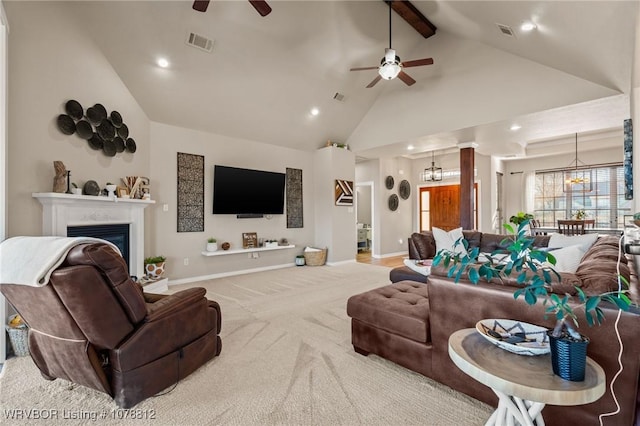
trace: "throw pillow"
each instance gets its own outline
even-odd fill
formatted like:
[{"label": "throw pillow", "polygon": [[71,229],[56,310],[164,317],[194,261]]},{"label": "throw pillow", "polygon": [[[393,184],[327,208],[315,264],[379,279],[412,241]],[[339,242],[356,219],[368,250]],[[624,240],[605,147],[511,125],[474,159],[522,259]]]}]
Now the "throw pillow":
[{"label": "throw pillow", "polygon": [[568,236],[561,234],[557,233],[553,233],[550,237],[548,245],[548,248],[563,248],[575,245],[580,245],[584,254],[595,242],[598,238],[598,234],[593,233],[573,236]]},{"label": "throw pillow", "polygon": [[575,245],[553,250],[551,253],[556,260],[556,265],[547,264],[547,266],[553,267],[557,272],[564,272],[575,273],[585,253],[580,245]]},{"label": "throw pillow", "polygon": [[431,261],[423,260],[425,261],[418,261],[411,259],[404,259],[404,264],[409,268],[414,271],[426,276],[430,276],[431,265]]},{"label": "throw pillow", "polygon": [[442,250],[447,250],[456,253],[465,253],[464,245],[461,243],[455,245],[456,241],[463,239],[462,227],[458,228],[452,230],[448,232],[437,227],[433,227],[432,231],[436,244],[436,253],[438,253]]}]

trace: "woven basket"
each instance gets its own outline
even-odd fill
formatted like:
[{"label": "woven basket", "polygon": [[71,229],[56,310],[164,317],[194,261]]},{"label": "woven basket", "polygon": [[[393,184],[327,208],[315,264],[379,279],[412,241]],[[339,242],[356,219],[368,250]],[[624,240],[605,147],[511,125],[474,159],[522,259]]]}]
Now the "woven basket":
[{"label": "woven basket", "polygon": [[[9,336],[10,341],[15,355],[19,357],[22,356],[29,356],[28,337],[28,328],[25,324],[18,327],[12,327],[6,324],[5,328]],[[10,319],[14,318],[12,316]]]},{"label": "woven basket", "polygon": [[306,265],[311,266],[321,266],[325,264],[326,260],[327,252],[327,248],[323,248],[325,249],[320,249],[320,251],[316,251],[304,252],[305,261]]}]

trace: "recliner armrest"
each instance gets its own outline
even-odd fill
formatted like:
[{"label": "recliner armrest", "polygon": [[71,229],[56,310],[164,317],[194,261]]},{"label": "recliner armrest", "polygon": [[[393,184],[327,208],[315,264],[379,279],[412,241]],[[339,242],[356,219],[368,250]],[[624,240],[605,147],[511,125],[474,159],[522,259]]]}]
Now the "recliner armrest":
[{"label": "recliner armrest", "polygon": [[206,290],[203,288],[191,288],[158,299],[152,303],[147,305],[147,315],[145,319],[146,322],[154,321],[176,312],[193,303],[205,298]]}]

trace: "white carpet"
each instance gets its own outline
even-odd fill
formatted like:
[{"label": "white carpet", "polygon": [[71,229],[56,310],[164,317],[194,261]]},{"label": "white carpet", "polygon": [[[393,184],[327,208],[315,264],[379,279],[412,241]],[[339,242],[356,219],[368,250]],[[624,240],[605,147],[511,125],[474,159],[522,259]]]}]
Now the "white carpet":
[{"label": "white carpet", "polygon": [[[8,359],[0,383],[0,424],[96,424],[88,417],[97,416],[101,424],[164,425],[270,425],[275,424],[298,425],[482,425],[491,414],[491,408],[420,375],[373,355],[365,357],[355,353],[350,342],[350,320],[345,312],[348,296],[388,284],[388,268],[354,263],[339,266],[296,267],[206,281],[197,284],[206,288],[208,297],[219,302],[222,308],[222,354],[182,381],[171,393],[144,401],[127,413],[116,411],[117,407],[107,395],[61,380],[50,382],[43,379],[29,357]],[[59,419],[35,420],[11,420],[10,410],[21,410],[24,418],[32,408],[52,411]],[[124,414],[155,418],[121,420]],[[173,292],[194,285],[170,287]]]}]

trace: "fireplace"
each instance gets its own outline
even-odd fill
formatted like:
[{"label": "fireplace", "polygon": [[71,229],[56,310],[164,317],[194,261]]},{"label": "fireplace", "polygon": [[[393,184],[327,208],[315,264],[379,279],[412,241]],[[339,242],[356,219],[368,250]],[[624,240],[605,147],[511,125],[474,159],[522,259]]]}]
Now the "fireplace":
[{"label": "fireplace", "polygon": [[102,239],[110,242],[117,246],[121,253],[127,264],[127,268],[130,269],[129,261],[130,257],[129,249],[130,241],[129,234],[130,236],[129,224],[108,224],[104,225],[70,226],[67,227],[67,236],[72,237],[93,237]]},{"label": "fireplace", "polygon": [[[76,195],[57,193],[35,193],[31,195],[43,205],[43,224],[42,235],[49,236],[89,236],[101,238],[111,241],[119,247],[129,267],[130,274],[141,278],[144,274],[144,209],[155,202],[151,200],[123,199],[101,196]],[[97,235],[92,231],[101,232],[101,228],[109,229],[113,226],[125,226],[128,230],[120,233],[127,233],[128,243],[114,241],[102,235]],[[78,228],[79,234],[70,234],[67,230]],[[84,232],[87,226],[91,230],[91,234]],[[121,235],[115,239],[125,237]]]}]

